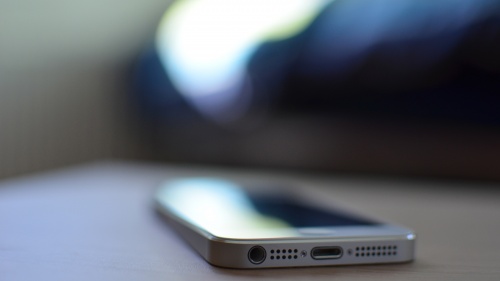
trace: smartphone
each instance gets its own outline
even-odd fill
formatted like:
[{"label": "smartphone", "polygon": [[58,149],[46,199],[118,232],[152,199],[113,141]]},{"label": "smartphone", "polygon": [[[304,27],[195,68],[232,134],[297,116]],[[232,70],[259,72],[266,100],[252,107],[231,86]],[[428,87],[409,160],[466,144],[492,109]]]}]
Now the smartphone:
[{"label": "smartphone", "polygon": [[343,265],[408,262],[413,260],[416,235],[413,231],[407,228],[388,223],[339,208],[328,196],[310,196],[315,193],[307,188],[284,188],[276,183],[270,183],[254,185],[217,178],[180,178],[167,181],[160,186],[155,197],[156,208],[190,245],[209,263],[216,266],[231,268],[264,268]]}]

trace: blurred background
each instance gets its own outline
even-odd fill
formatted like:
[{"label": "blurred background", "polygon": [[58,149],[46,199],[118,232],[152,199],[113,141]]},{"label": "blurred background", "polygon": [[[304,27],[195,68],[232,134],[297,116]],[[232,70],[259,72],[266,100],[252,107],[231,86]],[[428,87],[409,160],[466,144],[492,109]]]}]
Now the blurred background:
[{"label": "blurred background", "polygon": [[120,1],[114,0],[94,1],[64,1],[60,0],[22,1],[0,0],[0,177],[4,177],[45,170],[97,159],[139,157],[146,154],[139,138],[130,125],[132,113],[127,110],[127,96],[132,65],[145,45],[153,41],[156,27],[170,1]]},{"label": "blurred background", "polygon": [[336,173],[485,180],[500,181],[500,2],[493,0],[452,0],[430,1],[408,0],[298,0],[236,1],[232,0],[170,1],[62,1],[58,0],[18,1],[0,0],[0,178],[100,159],[126,159],[188,164],[203,164],[236,167],[295,169]]}]

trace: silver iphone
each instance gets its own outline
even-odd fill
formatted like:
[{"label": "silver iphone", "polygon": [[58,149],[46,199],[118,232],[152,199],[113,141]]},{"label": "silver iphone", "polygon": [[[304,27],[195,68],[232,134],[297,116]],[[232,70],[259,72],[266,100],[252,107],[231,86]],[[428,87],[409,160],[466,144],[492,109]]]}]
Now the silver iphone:
[{"label": "silver iphone", "polygon": [[315,197],[305,188],[296,189],[276,188],[275,184],[252,186],[227,180],[214,178],[180,178],[167,181],[159,189],[155,198],[157,210],[167,218],[170,223],[191,246],[209,263],[218,266],[232,268],[261,268],[318,266],[409,262],[414,259],[415,233],[410,229],[342,210],[327,197],[323,196]]}]

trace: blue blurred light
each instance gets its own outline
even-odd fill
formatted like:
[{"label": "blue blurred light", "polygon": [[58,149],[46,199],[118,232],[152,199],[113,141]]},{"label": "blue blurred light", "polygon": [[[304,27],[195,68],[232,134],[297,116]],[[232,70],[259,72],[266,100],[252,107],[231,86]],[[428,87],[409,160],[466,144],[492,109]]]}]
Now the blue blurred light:
[{"label": "blue blurred light", "polygon": [[223,0],[189,0],[175,2],[165,15],[158,30],[157,45],[161,59],[176,89],[197,109],[207,117],[219,122],[230,122],[242,116],[248,108],[252,97],[252,89],[251,78],[246,70],[248,62],[259,45],[265,41],[280,40],[295,35],[306,27],[316,16],[323,6],[332,0],[261,0],[245,1]]}]

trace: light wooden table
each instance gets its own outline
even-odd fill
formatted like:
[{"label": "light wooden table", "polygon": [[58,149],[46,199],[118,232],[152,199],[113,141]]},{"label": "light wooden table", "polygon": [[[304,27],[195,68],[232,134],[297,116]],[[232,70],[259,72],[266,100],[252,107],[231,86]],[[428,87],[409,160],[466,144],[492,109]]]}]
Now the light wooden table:
[{"label": "light wooden table", "polygon": [[[5,181],[0,184],[0,280],[182,280],[385,280],[500,280],[500,188],[479,186],[470,184],[364,179],[341,177],[318,178],[313,176],[235,171],[216,169],[168,166],[121,162],[98,163]],[[250,270],[236,270],[219,268],[209,265],[166,225],[152,209],[152,194],[159,183],[169,177],[183,175],[206,175],[263,180],[268,178],[290,182],[325,192],[337,201],[350,202],[358,209],[376,214],[415,229],[418,233],[416,261],[408,264]]]}]

